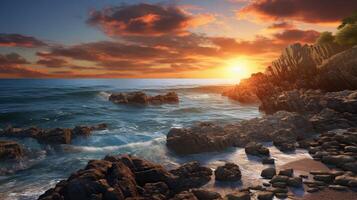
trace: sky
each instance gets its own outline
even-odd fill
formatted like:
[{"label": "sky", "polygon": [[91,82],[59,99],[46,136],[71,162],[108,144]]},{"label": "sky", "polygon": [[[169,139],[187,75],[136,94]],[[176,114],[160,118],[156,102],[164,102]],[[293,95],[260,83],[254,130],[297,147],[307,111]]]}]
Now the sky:
[{"label": "sky", "polygon": [[357,0],[203,0],[172,0],[168,1],[116,0],[38,0],[34,1],[14,0],[0,0],[0,78],[220,78],[239,79],[248,77],[251,73],[262,71],[275,59],[286,46],[293,43],[312,44],[322,31],[335,31],[341,19],[348,16],[357,9]]}]

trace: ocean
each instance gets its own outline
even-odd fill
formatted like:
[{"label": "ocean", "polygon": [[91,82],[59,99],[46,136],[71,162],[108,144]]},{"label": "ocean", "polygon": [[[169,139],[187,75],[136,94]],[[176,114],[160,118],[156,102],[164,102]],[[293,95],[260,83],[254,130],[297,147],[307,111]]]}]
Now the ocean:
[{"label": "ocean", "polygon": [[[222,161],[229,160],[237,162],[241,167],[243,172],[251,173],[248,179],[260,178],[256,173],[264,167],[258,162],[246,157],[243,149],[230,149],[224,152],[201,154],[181,157],[173,154],[166,149],[165,142],[166,135],[171,127],[186,127],[200,121],[213,121],[221,124],[234,123],[243,120],[261,116],[257,105],[246,105],[230,100],[219,93],[199,88],[199,86],[233,84],[233,80],[211,79],[17,79],[19,80],[5,79],[0,81],[0,127],[4,128],[9,125],[16,127],[22,127],[37,126],[42,128],[71,127],[78,125],[93,125],[101,123],[108,123],[108,130],[96,131],[91,136],[75,138],[71,145],[51,146],[38,144],[35,139],[11,139],[19,142],[25,146],[30,155],[21,162],[15,166],[7,166],[5,162],[0,167],[4,169],[0,178],[0,197],[7,200],[18,199],[37,199],[39,195],[59,181],[66,178],[73,172],[85,166],[89,160],[102,158],[108,154],[118,154],[127,153],[139,156],[172,168],[187,161],[196,160],[213,167]],[[110,94],[116,92],[128,92],[141,90],[151,95],[162,94],[172,90],[178,93],[180,101],[178,105],[139,106],[114,104],[107,100]],[[298,159],[299,157],[282,154],[272,148],[273,156],[284,156],[283,162],[288,162],[293,158]],[[302,157],[307,156],[307,152],[296,152]],[[230,185],[226,187],[233,188],[237,186]]]}]

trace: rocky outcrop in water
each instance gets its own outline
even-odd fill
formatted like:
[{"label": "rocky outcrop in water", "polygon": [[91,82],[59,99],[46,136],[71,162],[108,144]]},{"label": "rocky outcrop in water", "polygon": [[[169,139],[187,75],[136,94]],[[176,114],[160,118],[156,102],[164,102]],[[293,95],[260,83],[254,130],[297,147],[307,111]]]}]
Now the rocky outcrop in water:
[{"label": "rocky outcrop in water", "polygon": [[99,124],[92,126],[77,126],[73,129],[67,128],[42,129],[37,127],[23,128],[17,128],[9,127],[4,130],[0,131],[0,137],[14,137],[18,138],[31,137],[35,139],[40,143],[51,144],[70,144],[73,138],[80,136],[89,136],[92,131],[99,130],[103,130],[107,128],[107,124]]},{"label": "rocky outcrop in water", "polygon": [[[292,113],[284,111],[280,111],[272,115],[268,115],[261,118],[256,118],[249,120],[244,120],[240,122],[223,126],[210,122],[199,123],[189,128],[182,128],[180,129],[174,128],[170,130],[167,136],[167,144],[168,148],[179,154],[189,154],[214,151],[219,151],[231,147],[245,147],[250,142],[267,142],[276,140],[287,141],[294,143],[298,140],[301,140],[310,136],[315,133],[311,123],[303,116],[296,113]],[[281,135],[276,130],[285,130],[289,132],[285,139],[285,135]],[[294,134],[294,138],[290,136]]]},{"label": "rocky outcrop in water", "polygon": [[153,199],[157,200],[176,199],[197,199],[202,200],[208,197],[207,199],[220,199],[220,195],[216,193],[203,190],[190,190],[199,187],[207,183],[211,178],[212,173],[211,169],[201,166],[196,162],[187,163],[176,169],[168,171],[161,166],[133,156],[123,155],[119,156],[108,156],[101,160],[93,160],[89,162],[85,168],[80,170],[73,174],[66,180],[60,181],[54,188],[50,189],[38,198],[41,200],[52,200],[56,199],[71,200],[91,199],[108,200],[117,199],[115,200],[134,199]]},{"label": "rocky outcrop in water", "polygon": [[21,158],[24,154],[22,146],[16,142],[12,141],[10,141],[0,140],[0,161],[12,160],[16,160]]},{"label": "rocky outcrop in water", "polygon": [[176,92],[169,92],[163,95],[149,96],[143,92],[132,92],[128,93],[119,93],[110,95],[109,100],[114,103],[119,104],[137,104],[146,105],[151,104],[155,105],[166,104],[174,104],[179,102],[179,100],[178,96]]}]

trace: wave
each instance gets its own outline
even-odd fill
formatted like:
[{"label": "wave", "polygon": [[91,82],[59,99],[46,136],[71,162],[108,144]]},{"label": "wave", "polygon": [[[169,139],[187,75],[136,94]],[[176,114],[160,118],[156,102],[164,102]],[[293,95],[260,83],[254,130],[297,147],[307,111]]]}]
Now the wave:
[{"label": "wave", "polygon": [[106,99],[104,100],[109,100],[109,98],[112,93],[107,92],[105,91],[101,91],[101,93],[100,91],[98,95],[101,96],[99,97]]},{"label": "wave", "polygon": [[110,153],[114,151],[125,150],[130,150],[134,150],[138,148],[147,147],[154,145],[160,144],[165,141],[165,138],[157,138],[152,140],[143,142],[139,142],[131,143],[123,145],[113,146],[96,147],[92,146],[82,146],[66,145],[62,145],[62,147],[63,151],[68,152],[77,153],[81,152],[98,153]]},{"label": "wave", "polygon": [[173,110],[168,113],[173,114],[177,114],[192,113],[200,113],[204,112],[201,108],[195,107],[189,107],[187,108],[182,108]]}]

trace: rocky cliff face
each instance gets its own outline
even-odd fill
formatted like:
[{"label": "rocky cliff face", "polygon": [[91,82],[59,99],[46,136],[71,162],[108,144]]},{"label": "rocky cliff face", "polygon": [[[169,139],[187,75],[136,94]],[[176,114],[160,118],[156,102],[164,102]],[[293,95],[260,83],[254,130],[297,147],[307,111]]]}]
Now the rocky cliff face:
[{"label": "rocky cliff face", "polygon": [[336,91],[348,89],[357,89],[357,46],[352,48],[337,54],[327,59],[318,67],[319,73],[319,83],[321,88],[332,91]]}]

